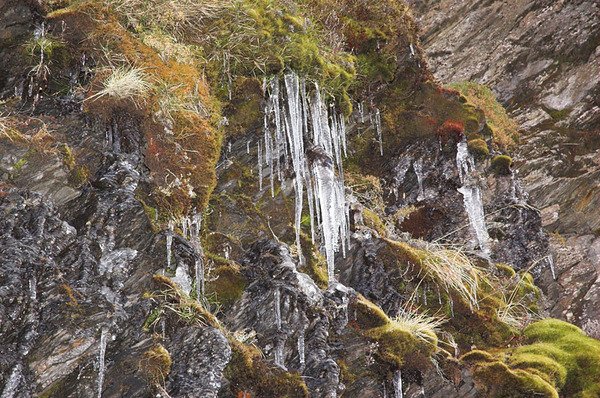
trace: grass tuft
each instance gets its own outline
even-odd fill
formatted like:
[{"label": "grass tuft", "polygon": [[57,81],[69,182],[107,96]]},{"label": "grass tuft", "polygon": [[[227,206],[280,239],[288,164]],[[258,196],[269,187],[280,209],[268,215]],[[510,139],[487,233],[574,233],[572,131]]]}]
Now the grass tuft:
[{"label": "grass tuft", "polygon": [[93,100],[107,96],[122,100],[132,99],[134,100],[146,94],[152,87],[148,81],[148,77],[142,69],[129,66],[122,66],[120,67],[110,68],[108,76],[103,80],[102,84],[103,88],[96,93],[88,97],[87,100]]}]

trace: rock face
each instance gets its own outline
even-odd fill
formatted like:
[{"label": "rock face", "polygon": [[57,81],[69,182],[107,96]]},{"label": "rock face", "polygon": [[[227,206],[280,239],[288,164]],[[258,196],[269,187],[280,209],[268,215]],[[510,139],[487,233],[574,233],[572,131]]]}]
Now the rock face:
[{"label": "rock face", "polygon": [[[347,1],[340,10],[329,10],[327,2],[311,2],[314,21],[281,11],[247,6],[239,23],[260,22],[260,43],[286,31],[279,46],[302,43],[298,50],[346,89],[347,79],[355,78],[357,99],[316,100],[315,84],[281,69],[279,77],[286,94],[266,93],[268,72],[263,87],[253,74],[214,83],[232,123],[218,112],[195,67],[176,63],[155,38],[142,34],[138,19],[125,25],[109,6],[96,9],[95,2],[0,1],[0,335],[0,398],[56,397],[233,397],[464,398],[485,396],[486,384],[462,354],[506,356],[525,340],[521,328],[535,316],[546,315],[534,278],[545,286],[551,314],[582,325],[593,337],[600,334],[597,311],[598,287],[589,275],[599,273],[600,243],[593,217],[583,233],[579,213],[564,210],[584,183],[592,185],[598,163],[590,147],[572,150],[573,168],[566,172],[559,162],[545,168],[559,154],[538,145],[560,126],[589,129],[597,115],[590,80],[581,79],[594,68],[593,51],[580,43],[596,39],[595,4],[582,2],[534,7],[439,3],[440,11],[481,12],[472,18],[494,27],[495,20],[480,17],[499,10],[520,20],[527,28],[504,30],[532,47],[542,44],[537,22],[556,14],[577,22],[577,32],[556,47],[577,70],[537,62],[525,50],[512,60],[489,53],[499,83],[519,117],[535,122],[521,151],[539,160],[521,165],[521,173],[538,204],[547,191],[561,199],[540,211],[531,206],[521,177],[508,166],[500,172],[494,165],[494,142],[481,111],[469,108],[457,94],[430,80],[407,5],[398,1]],[[107,84],[97,63],[135,57],[142,62],[161,60],[159,74],[166,78],[192,76],[176,85],[154,87],[139,101],[107,97],[90,106],[90,93]],[[37,68],[18,50],[47,42],[77,54],[72,59],[47,61],[43,48]],[[426,41],[431,51],[435,38],[457,40],[466,37],[435,30],[436,24],[460,23],[431,12],[422,18],[432,29]],[[298,177],[320,182],[318,199],[298,210]],[[184,44],[187,25],[176,23],[178,38],[168,45],[181,58],[189,51],[203,59],[197,42]],[[524,99],[523,84],[544,71],[550,74],[537,102]],[[264,102],[279,129],[279,157],[274,161],[272,136],[263,136]],[[325,55],[304,34],[313,34],[311,24],[332,28]],[[218,23],[206,32],[220,35],[219,7],[203,9],[199,19]],[[346,223],[342,240],[323,244],[330,228]],[[78,30],[80,19],[91,24],[106,22],[105,30]],[[535,119],[542,112],[563,118],[551,126]],[[537,69],[515,78],[517,60]],[[437,74],[446,73],[437,49],[431,53]],[[581,213],[597,202],[594,190],[581,203]],[[185,175],[176,173],[161,163],[185,163]],[[543,226],[579,233],[548,236]],[[353,56],[338,57],[343,41],[352,47]],[[100,37],[111,47],[94,48],[89,42]],[[474,138],[486,149],[478,154],[468,145]],[[337,11],[357,18],[340,25]],[[319,223],[312,210],[337,220]],[[569,129],[551,145],[563,148]],[[366,73],[357,77],[345,72],[356,66]],[[216,166],[211,159],[218,153],[223,135],[226,139]],[[185,97],[170,97],[183,86]],[[267,62],[273,69],[287,58]],[[327,111],[345,107],[348,115]],[[556,36],[566,26],[556,23]],[[480,62],[470,66],[479,75]],[[414,3],[422,11],[432,6]],[[300,71],[316,66],[299,64]]]},{"label": "rock face", "polygon": [[[422,29],[423,42],[433,73],[444,83],[473,80],[490,86],[521,126],[523,135],[517,154],[517,166],[524,188],[528,192],[532,204],[541,209],[546,229],[561,234],[566,238],[552,240],[559,285],[561,279],[582,281],[576,292],[548,287],[552,301],[556,303],[552,314],[573,320],[593,334],[600,315],[586,304],[596,294],[598,274],[592,235],[597,233],[600,223],[597,209],[600,202],[600,191],[597,186],[600,170],[599,128],[600,124],[600,7],[596,1],[526,1],[507,2],[455,1],[451,0],[433,1],[412,0]],[[566,252],[583,253],[579,260],[563,257]]]}]

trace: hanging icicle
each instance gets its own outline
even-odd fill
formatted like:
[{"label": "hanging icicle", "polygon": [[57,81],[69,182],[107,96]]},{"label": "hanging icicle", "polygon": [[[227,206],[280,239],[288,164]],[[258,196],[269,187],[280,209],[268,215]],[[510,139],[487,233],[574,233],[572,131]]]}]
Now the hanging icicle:
[{"label": "hanging icicle", "polygon": [[[264,128],[264,152],[259,142],[259,186],[262,190],[262,162],[269,167],[272,195],[274,195],[274,176],[283,184],[281,162],[293,169],[293,185],[295,196],[294,222],[299,263],[303,264],[304,259],[301,250],[300,234],[302,217],[304,190],[306,190],[311,228],[311,238],[314,244],[319,231],[329,267],[330,282],[334,280],[333,266],[335,253],[341,250],[345,255],[349,218],[345,198],[342,159],[346,154],[347,149],[345,121],[343,115],[337,113],[334,107],[326,105],[322,99],[318,85],[315,83],[313,93],[308,95],[306,82],[293,73],[289,73],[284,76],[282,88],[277,77],[266,85],[268,93],[265,109]],[[314,156],[307,156],[308,151]]]}]

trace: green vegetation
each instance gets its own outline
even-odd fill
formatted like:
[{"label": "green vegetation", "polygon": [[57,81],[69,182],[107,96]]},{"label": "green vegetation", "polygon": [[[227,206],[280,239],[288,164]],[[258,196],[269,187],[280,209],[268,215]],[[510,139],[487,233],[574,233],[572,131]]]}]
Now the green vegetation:
[{"label": "green vegetation", "polygon": [[359,294],[352,304],[352,310],[356,312],[356,326],[362,334],[378,343],[378,356],[383,362],[396,369],[406,366],[411,367],[423,362],[437,351],[437,345],[438,341],[435,332],[441,321],[421,314],[405,312],[397,318],[391,319],[379,307]]},{"label": "green vegetation", "polygon": [[556,319],[546,319],[529,325],[523,332],[524,344],[515,348],[502,350],[495,353],[471,352],[460,358],[465,362],[469,363],[474,367],[476,376],[492,396],[502,397],[535,396],[556,397],[560,396],[593,397],[600,395],[600,387],[597,383],[600,372],[600,341],[586,336],[584,332],[575,326]]},{"label": "green vegetation", "polygon": [[477,158],[481,159],[489,156],[490,152],[487,143],[482,139],[472,139],[468,141],[468,148],[470,152]]},{"label": "green vegetation", "polygon": [[157,344],[150,348],[143,354],[139,364],[139,368],[150,383],[157,385],[164,385],[166,378],[170,372],[172,364],[172,360],[168,351],[161,344]]},{"label": "green vegetation", "polygon": [[492,159],[491,164],[491,168],[496,174],[501,175],[511,175],[511,168],[513,161],[511,157],[506,155],[497,155]]},{"label": "green vegetation", "polygon": [[519,132],[517,123],[509,116],[503,106],[497,100],[494,94],[487,86],[472,82],[460,82],[449,85],[450,87],[459,91],[462,95],[466,97],[469,103],[480,109],[484,112],[487,123],[490,127],[495,145],[499,148],[504,149],[508,149],[515,145],[519,137]]}]

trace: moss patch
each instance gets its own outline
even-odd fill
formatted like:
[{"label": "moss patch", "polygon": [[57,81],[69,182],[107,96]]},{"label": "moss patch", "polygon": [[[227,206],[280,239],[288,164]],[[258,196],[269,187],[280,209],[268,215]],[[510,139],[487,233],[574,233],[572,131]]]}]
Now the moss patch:
[{"label": "moss patch", "polygon": [[491,164],[491,170],[495,172],[496,174],[501,175],[511,175],[511,167],[513,163],[512,158],[506,155],[497,155],[492,159]]},{"label": "moss patch", "polygon": [[[597,382],[600,378],[600,341],[587,337],[583,331],[575,326],[556,319],[547,319],[530,324],[523,332],[523,345],[515,348],[506,349],[493,354],[485,355],[485,360],[481,361],[476,357],[464,355],[463,360],[474,363],[475,375],[490,395],[501,397],[535,396],[554,397],[562,396],[575,397],[594,397],[600,395],[600,386]],[[493,361],[489,360],[492,355]]]}]

